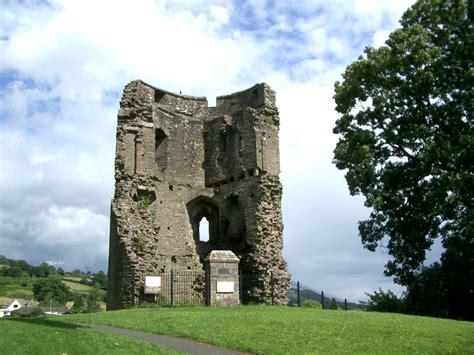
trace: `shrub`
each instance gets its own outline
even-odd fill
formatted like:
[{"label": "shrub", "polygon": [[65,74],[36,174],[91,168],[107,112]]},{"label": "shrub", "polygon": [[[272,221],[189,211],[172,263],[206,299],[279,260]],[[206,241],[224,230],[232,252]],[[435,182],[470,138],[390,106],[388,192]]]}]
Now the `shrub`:
[{"label": "shrub", "polygon": [[30,308],[22,308],[18,310],[11,313],[11,317],[14,318],[36,318],[41,316],[45,316],[43,310],[39,307],[32,307]]},{"label": "shrub", "polygon": [[399,298],[396,294],[389,290],[386,292],[382,291],[380,287],[378,292],[375,290],[373,295],[368,293],[365,294],[369,297],[369,301],[366,304],[367,310],[370,311],[385,312],[404,313],[405,307],[405,300],[403,296]]},{"label": "shrub", "polygon": [[85,311],[86,305],[85,296],[80,294],[74,298],[74,303],[71,310],[71,313],[80,313]]},{"label": "shrub", "polygon": [[93,281],[89,279],[85,278],[83,278],[78,282],[81,284],[89,286],[93,286]]},{"label": "shrub", "polygon": [[322,308],[321,303],[315,300],[307,299],[309,300],[305,300],[301,303],[301,307],[306,308],[316,308],[320,309]]}]

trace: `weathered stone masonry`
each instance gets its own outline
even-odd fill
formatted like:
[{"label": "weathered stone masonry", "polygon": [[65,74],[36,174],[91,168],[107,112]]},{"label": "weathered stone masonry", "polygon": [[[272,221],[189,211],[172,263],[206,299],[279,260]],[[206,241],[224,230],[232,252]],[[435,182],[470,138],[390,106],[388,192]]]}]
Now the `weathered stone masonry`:
[{"label": "weathered stone masonry", "polygon": [[[206,98],[185,96],[164,91],[140,81],[133,81],[125,87],[118,115],[115,173],[115,193],[111,208],[108,309],[119,309],[132,304],[132,271],[136,278],[136,285],[142,285],[145,273],[170,270],[202,270],[206,255],[212,250],[232,250],[240,259],[242,273],[254,275],[252,287],[248,290],[247,299],[257,302],[270,302],[271,292],[270,274],[275,275],[274,293],[276,303],[286,304],[289,285],[289,276],[286,263],[282,256],[282,226],[281,205],[282,189],[279,178],[279,144],[278,137],[279,119],[274,92],[265,84],[258,84],[244,91],[217,98],[216,107],[208,107]],[[204,216],[209,222],[209,241],[202,241],[199,235],[199,225]],[[135,287],[135,300],[143,299],[143,287]]]}]

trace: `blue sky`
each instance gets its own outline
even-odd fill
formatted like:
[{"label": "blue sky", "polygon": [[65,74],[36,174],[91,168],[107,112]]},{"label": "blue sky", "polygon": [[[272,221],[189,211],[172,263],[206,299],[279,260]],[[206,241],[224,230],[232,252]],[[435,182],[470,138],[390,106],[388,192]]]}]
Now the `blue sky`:
[{"label": "blue sky", "polygon": [[366,217],[369,212],[363,205],[363,198],[350,196],[342,173],[330,163],[337,138],[331,133],[337,116],[332,98],[334,81],[340,80],[345,67],[362,54],[364,47],[382,45],[389,32],[397,28],[399,18],[413,0],[388,1],[366,0],[298,1],[294,0],[202,1],[110,1],[106,0],[18,1],[0,0],[0,253],[11,258],[23,258],[35,264],[45,260],[67,269],[106,269],[108,253],[109,206],[113,194],[116,114],[121,93],[125,84],[132,80],[140,79],[166,90],[197,96],[207,96],[211,105],[215,102],[215,97],[242,90],[260,82],[267,82],[276,92],[281,121],[280,140],[282,179],[284,190],[283,202],[285,255],[294,279],[333,295],[357,301],[378,287],[401,290],[382,274],[387,257],[383,250],[372,253],[363,249],[357,234],[357,221]]}]

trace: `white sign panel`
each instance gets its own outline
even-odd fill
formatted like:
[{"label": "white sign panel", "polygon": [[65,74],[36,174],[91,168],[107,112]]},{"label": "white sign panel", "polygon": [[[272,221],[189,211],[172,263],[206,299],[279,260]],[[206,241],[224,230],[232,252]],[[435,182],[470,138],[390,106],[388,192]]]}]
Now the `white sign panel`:
[{"label": "white sign panel", "polygon": [[217,281],[217,293],[233,293],[234,291],[234,282],[228,281]]},{"label": "white sign panel", "polygon": [[145,279],[144,293],[147,294],[156,294],[160,292],[161,290],[161,277],[159,276],[146,276]]},{"label": "white sign panel", "polygon": [[145,286],[148,287],[161,287],[161,276],[146,276],[145,279]]}]

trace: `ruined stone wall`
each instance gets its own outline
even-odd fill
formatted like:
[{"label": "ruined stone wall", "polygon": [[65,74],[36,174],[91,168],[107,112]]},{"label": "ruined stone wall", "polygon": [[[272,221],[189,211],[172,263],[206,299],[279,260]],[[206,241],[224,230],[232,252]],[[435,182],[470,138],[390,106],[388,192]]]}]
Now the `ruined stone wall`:
[{"label": "ruined stone wall", "polygon": [[[115,173],[115,193],[111,208],[111,220],[109,266],[109,290],[108,309],[122,308],[143,299],[143,279],[146,273],[170,270],[203,270],[205,256],[212,250],[231,250],[241,258],[240,266],[242,271],[255,276],[250,298],[257,302],[270,302],[270,274],[274,274],[278,281],[275,287],[275,302],[285,304],[290,280],[282,254],[281,185],[279,179],[278,127],[279,121],[274,92],[265,84],[259,84],[245,91],[217,98],[215,107],[209,108],[205,98],[183,96],[160,90],[141,81],[134,81],[125,87],[118,115]],[[199,224],[204,217],[209,221],[209,241],[202,241],[199,234]],[[135,293],[132,297],[132,273],[135,278]]]}]

